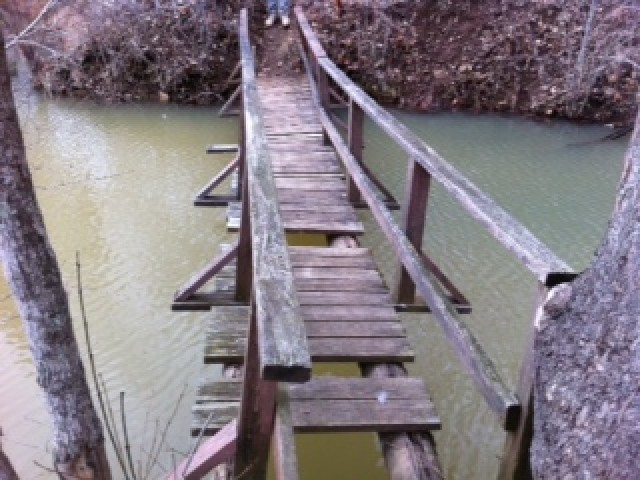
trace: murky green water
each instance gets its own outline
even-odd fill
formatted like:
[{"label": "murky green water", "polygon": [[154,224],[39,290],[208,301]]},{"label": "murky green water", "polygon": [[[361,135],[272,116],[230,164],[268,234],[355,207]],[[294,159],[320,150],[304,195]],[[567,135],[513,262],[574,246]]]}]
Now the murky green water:
[{"label": "murky green water", "polygon": [[[159,440],[179,400],[177,413],[169,426],[158,463],[151,467],[149,478],[161,478],[164,469],[190,448],[188,431],[194,387],[202,368],[203,330],[207,314],[169,312],[171,294],[216,252],[217,245],[232,238],[224,230],[225,209],[199,209],[190,205],[194,195],[230,158],[202,154],[205,144],[235,142],[235,121],[216,119],[213,110],[164,106],[101,107],[50,101],[20,91],[19,110],[39,199],[74,307],[77,329],[81,328],[76,304],[75,252],[79,250],[94,354],[117,416],[119,391],[125,391],[128,426],[137,463],[146,471],[154,437]],[[544,125],[514,119],[452,115],[424,116],[397,114],[575,268],[585,268],[604,231],[613,200],[625,146],[623,141],[580,147],[567,147],[572,142],[596,138],[606,133],[605,129],[562,124]],[[425,249],[473,302],[475,313],[465,318],[505,377],[514,385],[529,325],[534,286],[533,279],[436,187],[429,208]],[[503,438],[495,420],[461,370],[437,326],[425,315],[408,314],[404,318],[419,359],[410,369],[427,380],[445,427],[437,436],[438,448],[449,479],[486,479],[495,477]],[[4,279],[0,287],[0,419],[4,434],[3,445],[24,479],[55,478],[33,462],[50,465],[49,426],[22,329]],[[302,479],[373,479],[386,477],[372,435],[338,437],[327,436],[299,441]],[[401,198],[407,162],[384,136],[367,126],[366,160]],[[374,249],[390,283],[395,262],[367,213],[362,213],[371,233],[363,241]]]}]

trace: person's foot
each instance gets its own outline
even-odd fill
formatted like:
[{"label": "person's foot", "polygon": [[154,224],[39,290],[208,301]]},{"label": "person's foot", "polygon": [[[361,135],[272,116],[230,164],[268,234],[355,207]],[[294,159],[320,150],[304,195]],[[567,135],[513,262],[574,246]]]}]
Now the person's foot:
[{"label": "person's foot", "polygon": [[269,14],[265,21],[265,25],[266,27],[270,27],[274,25],[276,18],[276,14],[272,14]]},{"label": "person's foot", "polygon": [[281,18],[281,22],[283,26],[283,27],[288,28],[290,25],[290,19],[288,15],[282,15]]}]

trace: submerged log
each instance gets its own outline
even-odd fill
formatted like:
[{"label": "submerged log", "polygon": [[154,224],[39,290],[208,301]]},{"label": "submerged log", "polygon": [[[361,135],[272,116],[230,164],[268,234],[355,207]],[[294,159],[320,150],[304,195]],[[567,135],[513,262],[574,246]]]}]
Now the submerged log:
[{"label": "submerged log", "polygon": [[[379,433],[378,436],[391,480],[440,480],[444,478],[437,454],[434,437],[429,431],[420,433]],[[407,377],[407,372],[402,364],[362,364],[360,366],[363,376],[373,378],[398,377]],[[341,236],[330,239],[330,247],[349,248],[357,248],[358,244],[355,238],[346,236]]]}]

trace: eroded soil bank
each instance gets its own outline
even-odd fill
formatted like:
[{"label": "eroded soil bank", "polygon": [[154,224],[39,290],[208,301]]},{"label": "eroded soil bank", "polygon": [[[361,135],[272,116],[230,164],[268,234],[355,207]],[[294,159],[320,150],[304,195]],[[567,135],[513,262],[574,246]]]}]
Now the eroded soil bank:
[{"label": "eroded soil bank", "polygon": [[[322,2],[303,0],[302,4],[332,58],[372,95],[385,104],[419,111],[466,110],[481,112],[507,112],[542,117],[557,117],[605,123],[627,124],[634,117],[640,74],[640,7],[637,0],[621,1],[605,0],[533,1],[507,0],[395,2],[387,0],[369,1],[355,0]],[[58,12],[46,19],[47,26],[33,39],[61,53],[56,56],[39,47],[24,45],[31,53],[38,86],[54,94],[108,101],[168,100],[180,103],[217,103],[234,87],[226,81],[237,61],[236,14],[242,1],[191,0],[178,6],[158,7],[158,2],[129,2],[114,9],[83,8],[62,18]],[[279,48],[264,40],[262,1],[254,9],[254,31],[259,54]],[[78,16],[86,21],[86,37],[71,46],[60,40],[66,27],[78,32]]]}]

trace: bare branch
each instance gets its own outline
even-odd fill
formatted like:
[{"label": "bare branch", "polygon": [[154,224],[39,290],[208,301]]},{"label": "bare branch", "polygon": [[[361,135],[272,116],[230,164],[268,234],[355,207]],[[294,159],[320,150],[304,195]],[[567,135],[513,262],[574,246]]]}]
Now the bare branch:
[{"label": "bare branch", "polygon": [[53,7],[57,5],[58,0],[49,0],[40,12],[30,24],[11,40],[7,43],[5,49],[17,44],[22,42],[19,41],[25,36],[32,32],[35,27],[42,19]]}]

